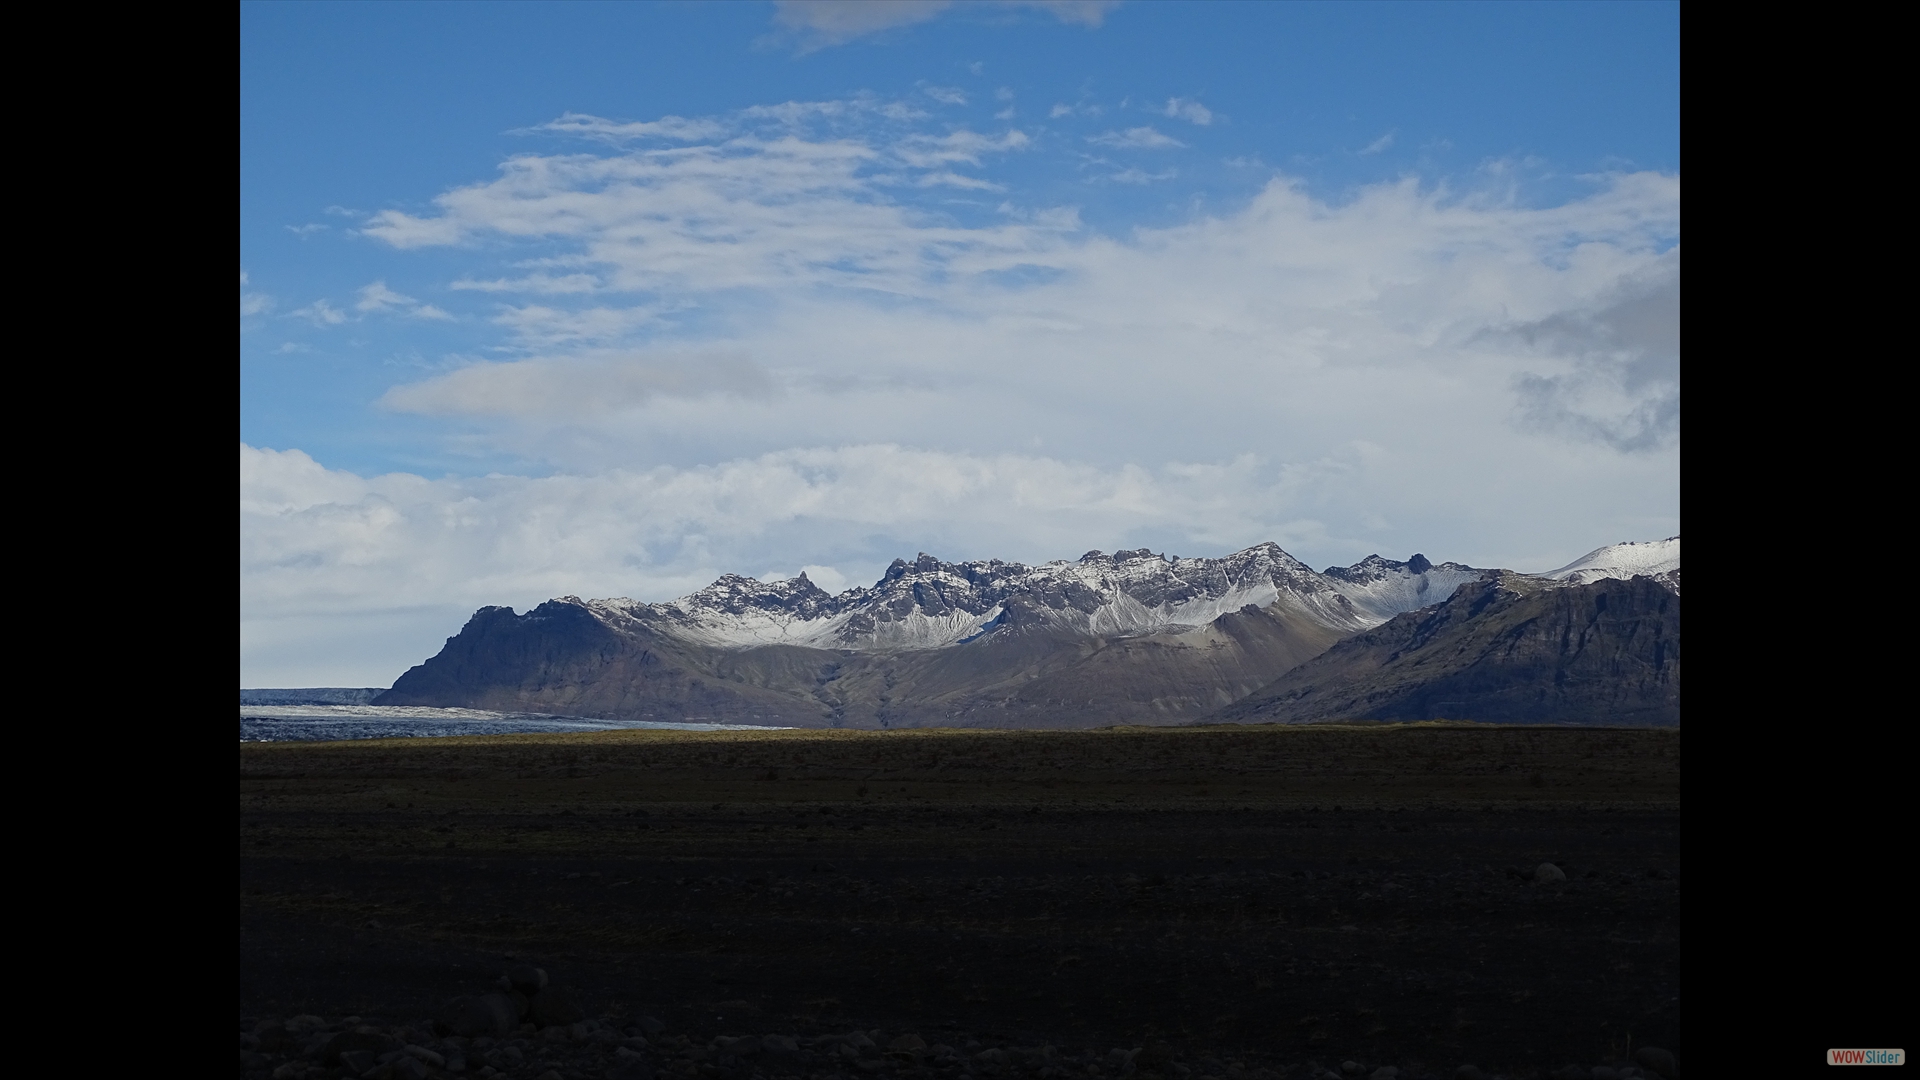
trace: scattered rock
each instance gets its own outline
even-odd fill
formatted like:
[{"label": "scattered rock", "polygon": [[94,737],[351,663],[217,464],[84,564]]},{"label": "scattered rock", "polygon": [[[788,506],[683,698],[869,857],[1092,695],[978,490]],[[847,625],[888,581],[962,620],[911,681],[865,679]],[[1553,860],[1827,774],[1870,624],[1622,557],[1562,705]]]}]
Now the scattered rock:
[{"label": "scattered rock", "polygon": [[322,1063],[330,1066],[339,1064],[344,1053],[355,1051],[364,1051],[377,1057],[400,1049],[401,1043],[393,1037],[368,1028],[359,1028],[336,1033],[324,1043],[317,1055]]},{"label": "scattered rock", "polygon": [[1564,882],[1568,880],[1566,873],[1556,865],[1548,862],[1544,862],[1535,869],[1534,878],[1536,883]]},{"label": "scattered rock", "polygon": [[[431,1025],[361,1024],[357,1016],[330,1024],[304,1019],[306,1053],[271,1057],[255,1050],[264,1041],[294,1037],[283,1019],[242,1019],[241,1075],[252,1080],[538,1080],[741,1080],[839,1074],[873,1080],[919,1073],[957,1080],[1365,1080],[1487,1080],[1489,1075],[1470,1063],[1442,1071],[1382,1064],[1385,1051],[1368,1063],[1349,1059],[1327,1069],[1319,1060],[1287,1066],[1259,1059],[1221,1061],[1196,1045],[1183,1063],[1169,1042],[1156,1039],[1133,1049],[1118,1047],[1103,1055],[1036,1043],[995,1047],[958,1031],[933,1044],[917,1033],[890,1034],[879,1030],[805,1035],[718,1035],[703,1043],[663,1033],[664,1026],[655,1018],[555,1020],[562,1006],[579,1011],[567,988],[548,982],[529,1007],[538,1022],[509,1028],[514,991],[454,999]],[[1568,1066],[1523,1074],[1538,1080],[1679,1080],[1672,1053],[1643,1046],[1632,1065]],[[465,1036],[450,1029],[474,1030],[484,1023],[485,1032]]]},{"label": "scattered rock", "polygon": [[536,996],[550,984],[547,972],[543,969],[526,965],[512,968],[505,976],[509,984],[509,988],[518,992],[531,999]]},{"label": "scattered rock", "polygon": [[297,1034],[301,1034],[313,1032],[325,1027],[326,1023],[323,1018],[309,1014],[301,1014],[288,1019],[284,1025],[287,1031]]},{"label": "scattered rock", "polygon": [[585,1013],[577,1004],[572,994],[563,986],[551,985],[540,991],[538,995],[532,998],[530,1005],[530,1016],[537,1026],[570,1025],[585,1020]]},{"label": "scattered rock", "polygon": [[255,1048],[265,1054],[283,1054],[288,1052],[297,1044],[295,1036],[289,1032],[283,1022],[273,1019],[260,1021],[255,1027],[254,1034],[258,1041]]},{"label": "scattered rock", "polygon": [[518,1024],[521,1009],[509,994],[494,993],[476,997],[460,997],[448,1002],[436,1019],[438,1024],[450,1034],[461,1037],[498,1036],[510,1034]]},{"label": "scattered rock", "polygon": [[1643,1046],[1634,1052],[1634,1060],[1636,1064],[1666,1080],[1678,1080],[1679,1072],[1677,1061],[1674,1055],[1666,1050],[1649,1046]]}]

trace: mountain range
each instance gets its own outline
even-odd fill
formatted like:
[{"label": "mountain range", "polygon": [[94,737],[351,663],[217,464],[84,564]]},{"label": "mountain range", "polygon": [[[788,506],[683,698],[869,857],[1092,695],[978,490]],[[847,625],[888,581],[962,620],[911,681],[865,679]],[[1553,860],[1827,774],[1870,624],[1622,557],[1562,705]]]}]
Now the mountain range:
[{"label": "mountain range", "polygon": [[831,727],[1083,727],[1125,724],[1447,718],[1588,723],[1678,723],[1679,539],[1605,546],[1547,575],[1525,575],[1412,557],[1403,563],[1376,556],[1317,572],[1270,542],[1216,559],[1166,557],[1141,549],[1031,566],[995,560],[947,563],[926,554],[894,562],[875,585],[830,595],[805,577],[768,582],[729,574],[690,596],[662,603],[562,597],[520,615],[505,607],[482,607],[439,654],[404,674],[375,704],[453,706],[638,720],[688,720]]}]

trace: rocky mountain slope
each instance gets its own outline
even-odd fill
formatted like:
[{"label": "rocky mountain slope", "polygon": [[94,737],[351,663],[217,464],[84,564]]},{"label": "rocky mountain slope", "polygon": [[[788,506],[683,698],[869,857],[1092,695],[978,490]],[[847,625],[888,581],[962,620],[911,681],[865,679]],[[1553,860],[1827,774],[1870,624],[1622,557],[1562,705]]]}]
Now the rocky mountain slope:
[{"label": "rocky mountain slope", "polygon": [[1577,583],[1593,569],[1619,569],[1618,565],[1583,563],[1538,577],[1501,572],[1462,587],[1441,605],[1400,615],[1378,627],[1351,636],[1267,686],[1209,717],[1209,721],[1294,723],[1344,719],[1393,720],[1465,719],[1500,722],[1678,725],[1680,714],[1680,605],[1676,541],[1671,567],[1628,578],[1595,573],[1588,584]]},{"label": "rocky mountain slope", "polygon": [[1271,543],[1215,559],[1171,559],[1138,549],[1031,566],[994,560],[951,564],[923,554],[911,564],[898,559],[874,587],[829,595],[804,578],[767,583],[731,575],[688,597],[663,604],[562,597],[520,616],[505,608],[483,608],[440,654],[404,675],[378,705],[447,705],[631,719],[693,719],[814,726],[1076,726],[1187,721],[1227,705],[1353,633],[1445,597],[1485,572],[1455,563],[1433,564],[1418,554],[1404,564],[1374,556],[1353,566],[1316,572]]}]

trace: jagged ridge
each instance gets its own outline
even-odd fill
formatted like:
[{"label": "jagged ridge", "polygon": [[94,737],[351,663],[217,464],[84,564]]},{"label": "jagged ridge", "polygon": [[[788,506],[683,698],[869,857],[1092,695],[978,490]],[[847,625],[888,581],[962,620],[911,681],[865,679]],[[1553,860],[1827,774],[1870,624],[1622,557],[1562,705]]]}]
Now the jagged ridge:
[{"label": "jagged ridge", "polygon": [[1402,611],[1437,602],[1484,571],[1454,563],[1434,565],[1418,554],[1405,564],[1372,556],[1353,566],[1317,573],[1274,544],[1267,542],[1219,559],[1173,559],[1145,549],[1087,553],[1076,562],[1057,561],[1036,567],[996,560],[948,563],[922,552],[915,561],[896,560],[877,584],[831,596],[804,576],[771,583],[729,574],[690,596],[655,605],[619,598],[581,602],[610,625],[636,623],[678,638],[724,649],[776,644],[867,651],[937,648],[1013,628],[1039,626],[1086,636],[1131,637],[1199,628],[1249,605],[1262,608],[1281,602],[1296,615],[1345,634],[1376,624]]}]

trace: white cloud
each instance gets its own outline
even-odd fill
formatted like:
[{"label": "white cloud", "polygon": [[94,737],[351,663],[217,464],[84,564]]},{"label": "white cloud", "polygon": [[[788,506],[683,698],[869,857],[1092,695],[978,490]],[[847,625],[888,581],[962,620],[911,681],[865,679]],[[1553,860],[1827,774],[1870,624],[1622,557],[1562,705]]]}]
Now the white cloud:
[{"label": "white cloud", "polygon": [[346,313],[334,308],[326,299],[320,299],[307,306],[289,313],[293,316],[307,319],[317,326],[337,325],[345,322],[347,317]]},{"label": "white cloud", "polygon": [[611,471],[591,477],[428,479],[407,473],[370,477],[324,468],[303,453],[240,446],[243,616],[265,618],[505,602],[525,606],[559,594],[673,596],[701,587],[721,572],[752,572],[766,565],[758,554],[773,547],[808,567],[846,566],[850,557],[883,567],[892,549],[868,550],[845,536],[920,536],[950,558],[986,550],[1031,561],[1078,554],[1087,536],[1125,537],[1145,523],[1165,526],[1198,543],[1219,543],[1246,531],[1317,531],[1313,522],[1280,522],[1263,513],[1288,488],[1315,481],[1310,472],[1275,474],[1250,457],[1221,463],[1102,469],[1031,455],[941,453],[880,444],[784,451],[701,467]]},{"label": "white cloud", "polygon": [[1142,126],[1120,131],[1110,131],[1097,135],[1087,137],[1087,142],[1124,149],[1166,149],[1182,147],[1187,145],[1148,126]]},{"label": "white cloud", "polygon": [[[500,179],[451,191],[434,200],[439,213],[426,217],[388,209],[372,216],[364,233],[402,249],[461,244],[483,234],[513,240],[581,243],[585,246],[553,264],[556,269],[594,272],[610,288],[699,290],[784,285],[804,280],[912,293],[927,275],[948,272],[956,263],[995,260],[995,252],[1025,252],[1074,222],[1059,218],[969,231],[927,223],[923,215],[883,199],[873,179],[878,169],[926,170],[945,183],[951,162],[979,163],[985,154],[1010,152],[1028,146],[1028,136],[1014,129],[996,137],[963,131],[937,136],[914,133],[874,145],[848,138],[807,139],[796,133],[744,132],[722,143],[661,150],[641,149],[609,157],[522,155],[502,164]],[[837,110],[749,110],[741,121],[768,120],[783,125]]]},{"label": "white cloud", "polygon": [[[243,642],[296,631],[307,640],[347,637],[345,627],[397,637],[389,652],[357,658],[356,674],[319,680],[336,685],[382,685],[427,656],[479,605],[507,604],[523,610],[556,595],[665,599],[691,592],[724,573],[765,573],[768,565],[801,566],[824,588],[871,584],[891,558],[926,550],[945,558],[1000,557],[1033,563],[1076,556],[1089,547],[1145,546],[1186,555],[1272,539],[1297,552],[1344,547],[1356,558],[1370,548],[1366,537],[1339,539],[1317,511],[1346,511],[1328,495],[1408,464],[1376,447],[1357,444],[1333,457],[1282,469],[1248,455],[1220,462],[1101,468],[1036,455],[944,453],[883,444],[789,450],[698,467],[610,470],[589,476],[430,478],[400,473],[368,477],[326,468],[300,453],[241,445],[241,598]],[[1462,552],[1427,537],[1419,546],[1434,557],[1463,556],[1515,565],[1488,552]],[[311,680],[284,674],[249,678],[251,685],[303,685]],[[1518,569],[1548,570],[1548,560]]]},{"label": "white cloud", "polygon": [[951,87],[923,86],[921,91],[929,97],[944,104],[953,105],[965,105],[968,101],[967,95],[962,89]]},{"label": "white cloud", "polygon": [[930,21],[950,11],[976,7],[1037,10],[1047,12],[1063,23],[1099,28],[1108,12],[1117,6],[1120,0],[983,0],[956,8],[951,0],[775,0],[774,25],[795,40],[803,53],[841,44],[871,34]]},{"label": "white cloud", "polygon": [[[654,355],[660,347],[730,350],[760,358],[765,395],[720,407],[707,391],[676,393],[650,373],[647,395],[617,398],[646,415],[616,421],[592,392],[578,391],[580,430],[563,430],[567,392],[544,396],[533,412],[496,409],[485,394],[394,390],[389,407],[520,419],[494,435],[515,452],[586,470],[642,454],[700,455],[720,446],[833,444],[856,432],[905,444],[1046,436],[1105,460],[1159,425],[1136,418],[1126,439],[1103,416],[1139,417],[1173,397],[1230,384],[1240,389],[1213,405],[1235,418],[1223,427],[1169,429],[1139,461],[1174,460],[1182,443],[1205,443],[1212,458],[1253,447],[1286,461],[1357,431],[1378,444],[1410,420],[1439,432],[1470,423],[1476,442],[1549,430],[1540,401],[1565,402],[1574,374],[1559,354],[1515,330],[1570,312],[1599,310],[1622,278],[1645,271],[1678,228],[1677,180],[1644,173],[1603,179],[1592,196],[1554,208],[1524,209],[1501,193],[1461,195],[1404,182],[1366,189],[1339,207],[1319,202],[1279,179],[1242,210],[1117,241],[1088,233],[1072,212],[1006,205],[997,219],[964,225],[890,201],[904,168],[917,184],[986,188],[994,182],[941,167],[1025,147],[1025,135],[875,133],[865,140],[828,136],[738,134],[720,146],[514,159],[501,179],[444,195],[436,217],[393,219],[369,231],[402,247],[427,236],[484,238],[513,255],[531,245],[549,267],[525,278],[463,281],[461,287],[543,298],[502,308],[495,321],[509,332],[508,346],[569,387],[612,355]],[[1425,379],[1474,388],[1471,408],[1450,420],[1398,396]],[[930,407],[972,416],[955,437],[920,422]],[[1266,392],[1288,424],[1265,431],[1248,410]],[[1656,383],[1616,380],[1632,400],[1661,401]],[[1150,183],[1170,174],[1116,169],[1108,182]],[[1175,362],[1191,381],[1160,386],[1167,362]],[[1412,382],[1371,383],[1384,371],[1407,371]],[[1083,382],[1081,370],[1111,372],[1117,381]],[[537,412],[552,430],[534,431],[525,419]]]},{"label": "white cloud", "polygon": [[773,386],[765,370],[740,352],[658,353],[598,350],[564,357],[478,363],[422,382],[394,387],[380,399],[380,404],[393,410],[428,415],[465,415],[578,419],[586,415],[630,409],[660,395],[684,397],[724,394],[745,397],[767,397]]},{"label": "white cloud", "polygon": [[376,281],[359,289],[355,309],[363,313],[384,313],[395,310],[413,317],[433,320],[450,321],[455,318],[449,313],[435,306],[426,304],[389,288],[384,281]]},{"label": "white cloud", "polygon": [[689,142],[714,138],[724,134],[725,126],[713,119],[688,119],[676,116],[667,116],[655,121],[637,122],[618,122],[591,115],[568,112],[556,120],[518,132],[523,134],[546,133],[570,135],[620,145],[643,139]]},{"label": "white cloud", "polygon": [[536,351],[569,348],[601,348],[630,339],[636,332],[659,324],[668,309],[659,305],[607,306],[568,309],[539,304],[527,304],[520,306],[506,306],[492,321],[497,325],[509,328],[520,347]]},{"label": "white cloud", "polygon": [[1120,5],[1120,0],[1012,0],[1010,6],[1034,8],[1047,11],[1063,22],[1095,27],[1101,26],[1107,14]]},{"label": "white cloud", "polygon": [[603,283],[591,274],[579,273],[556,276],[544,273],[538,273],[514,279],[501,278],[488,281],[465,279],[452,282],[449,287],[456,290],[508,293],[537,294],[568,294],[589,293],[602,289]]},{"label": "white cloud", "polygon": [[775,0],[774,23],[783,29],[803,34],[803,51],[843,43],[858,37],[933,19],[952,5],[952,0]]},{"label": "white cloud", "polygon": [[514,158],[496,178],[447,192],[428,213],[377,215],[366,231],[396,248],[458,244],[459,287],[499,297],[492,360],[390,389],[383,406],[457,423],[462,447],[543,475],[434,480],[329,471],[291,450],[245,449],[243,600],[256,623],[535,601],[564,592],[666,598],[706,584],[717,572],[818,565],[862,584],[900,553],[1037,560],[1142,544],[1198,555],[1274,538],[1319,565],[1379,551],[1544,570],[1607,541],[1677,532],[1679,179],[1650,173],[1595,177],[1590,194],[1553,206],[1526,206],[1491,172],[1484,191],[1389,182],[1326,203],[1281,176],[1241,206],[1115,237],[1086,228],[1072,210],[1006,197],[999,213],[956,220],[918,185],[997,184],[999,155],[1039,151],[1021,133],[919,132],[883,102],[789,104],[727,117],[714,141]]},{"label": "white cloud", "polygon": [[327,230],[329,226],[317,223],[311,223],[299,226],[284,226],[287,230],[303,238],[314,233]]},{"label": "white cloud", "polygon": [[1193,100],[1175,97],[1170,99],[1164,109],[1160,110],[1163,115],[1188,121],[1198,126],[1209,126],[1213,120],[1213,113],[1201,103]]},{"label": "white cloud", "polygon": [[1388,131],[1357,153],[1361,155],[1373,155],[1381,153],[1393,145],[1396,133],[1395,131]]},{"label": "white cloud", "polygon": [[1010,130],[997,138],[962,130],[942,136],[911,136],[893,144],[893,153],[902,161],[912,167],[931,168],[962,161],[978,166],[983,154],[1004,153],[1024,149],[1030,145],[1030,139],[1020,130]]},{"label": "white cloud", "polygon": [[1136,167],[1130,167],[1107,174],[1094,177],[1094,182],[1105,182],[1135,185],[1144,185],[1172,179],[1178,175],[1177,170],[1168,170],[1156,173],[1150,173]]},{"label": "white cloud", "polygon": [[[275,303],[272,297],[264,293],[243,291],[239,298],[240,318],[263,314],[271,310]],[[241,285],[243,289],[248,283],[248,276],[243,272],[241,276]]]},{"label": "white cloud", "polygon": [[1007,190],[1005,186],[981,179],[969,177],[949,171],[927,174],[917,179],[916,185],[922,187],[945,186],[973,190],[1001,192]]},{"label": "white cloud", "polygon": [[418,303],[414,299],[392,290],[382,281],[376,281],[359,289],[359,299],[355,304],[356,309],[363,312],[380,312],[392,307],[410,307]]},{"label": "white cloud", "polygon": [[1549,370],[1524,372],[1515,378],[1525,422],[1532,427],[1594,440],[1624,451],[1642,451],[1677,440],[1680,408],[1680,249],[1674,248],[1662,260],[1639,273],[1624,277],[1587,307],[1560,312],[1543,319],[1488,331],[1488,337],[1511,337],[1525,342],[1543,357],[1560,361]]},{"label": "white cloud", "polygon": [[816,586],[829,593],[836,595],[855,585],[837,567],[810,564],[802,567],[800,573],[808,577]]}]

